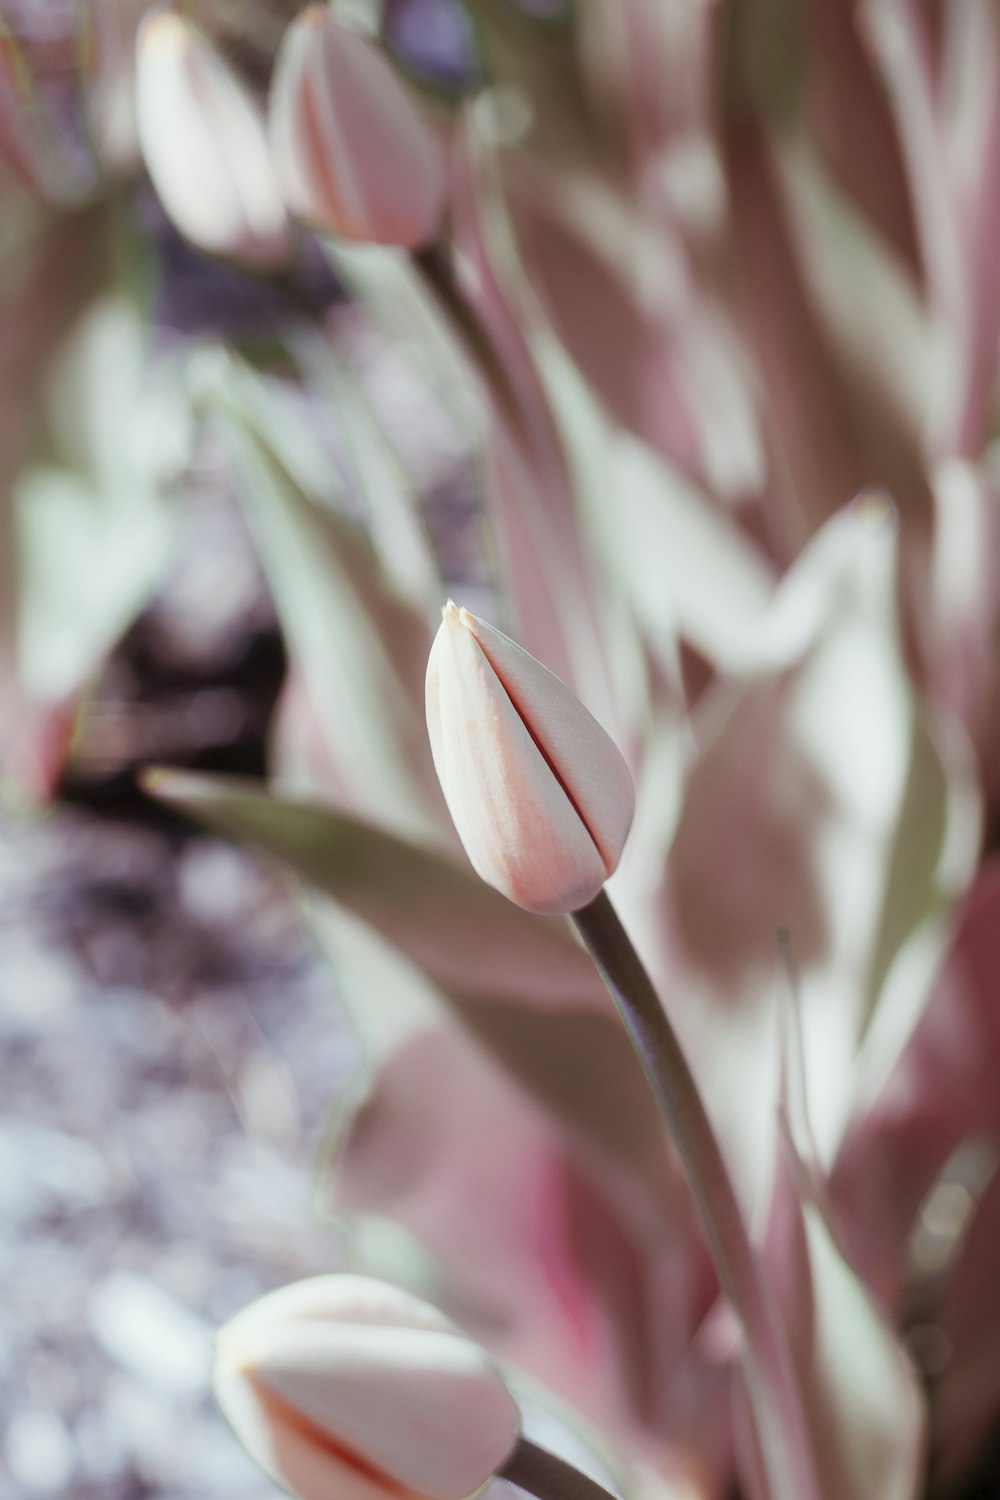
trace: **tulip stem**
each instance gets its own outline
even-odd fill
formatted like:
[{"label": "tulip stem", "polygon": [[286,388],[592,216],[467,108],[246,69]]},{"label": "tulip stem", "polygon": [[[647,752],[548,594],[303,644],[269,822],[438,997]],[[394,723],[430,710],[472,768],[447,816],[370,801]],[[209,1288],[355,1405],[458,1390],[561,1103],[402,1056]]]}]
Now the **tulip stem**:
[{"label": "tulip stem", "polygon": [[541,1500],[614,1500],[611,1492],[566,1461],[522,1436],[504,1466],[497,1471],[497,1477],[508,1481]]},{"label": "tulip stem", "polygon": [[613,999],[680,1157],[695,1198],[720,1285],[744,1330],[743,1357],[749,1391],[772,1500],[822,1500],[802,1400],[785,1329],[759,1259],[753,1248],[721,1149],[681,1047],[653,985],[605,891],[572,916]]},{"label": "tulip stem", "polygon": [[459,286],[448,254],[441,244],[433,244],[413,254],[413,262],[447,318],[465,354],[505,413],[518,427],[521,423],[520,404],[508,372],[483,321]]}]

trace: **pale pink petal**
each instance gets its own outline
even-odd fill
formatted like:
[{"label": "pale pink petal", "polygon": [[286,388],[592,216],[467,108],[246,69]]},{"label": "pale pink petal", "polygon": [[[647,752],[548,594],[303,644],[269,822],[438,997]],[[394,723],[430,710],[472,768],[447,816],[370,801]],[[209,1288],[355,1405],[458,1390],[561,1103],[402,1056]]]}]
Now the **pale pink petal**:
[{"label": "pale pink petal", "polygon": [[271,98],[272,151],[290,208],[302,218],[346,239],[411,246],[422,245],[434,237],[443,213],[446,191],[446,160],[441,139],[379,47],[335,19],[325,8],[312,4],[288,29],[276,62]]},{"label": "pale pink petal", "polygon": [[419,1330],[344,1323],[299,1321],[281,1329],[266,1330],[256,1341],[240,1345],[254,1382],[263,1385],[333,1438],[402,1485],[443,1500],[460,1500],[480,1487],[509,1455],[517,1434],[517,1413],[510,1395],[474,1343],[449,1331]]},{"label": "pale pink petal", "polygon": [[563,683],[513,641],[486,622],[464,611],[461,616],[463,625],[475,637],[517,711],[582,816],[610,875],[618,864],[634,811],[634,789],[630,773],[615,745],[575,695]]},{"label": "pale pink petal", "polygon": [[476,871],[518,904],[543,913],[572,910],[591,901],[607,879],[607,868],[581,816],[551,770],[472,633],[453,609],[446,612],[428,663],[427,703],[436,768],[457,830]]},{"label": "pale pink petal", "polygon": [[456,1325],[437,1308],[400,1288],[368,1276],[344,1273],[307,1278],[280,1288],[257,1300],[229,1321],[223,1329],[225,1340],[230,1347],[274,1328],[284,1328],[297,1322],[345,1322],[359,1326],[421,1329],[440,1332],[456,1332]]},{"label": "pale pink petal", "polygon": [[362,1276],[325,1276],[299,1283],[263,1298],[228,1323],[220,1332],[215,1382],[220,1404],[255,1458],[280,1481],[311,1500],[327,1485],[355,1500],[412,1490],[439,1500],[458,1500],[480,1488],[509,1455],[518,1434],[518,1411],[510,1394],[483,1352],[435,1308],[394,1287]]},{"label": "pale pink petal", "polygon": [[350,1456],[336,1453],[333,1443],[324,1441],[323,1436],[279,1409],[264,1387],[256,1388],[236,1366],[222,1358],[218,1359],[213,1381],[216,1400],[247,1452],[266,1474],[302,1500],[374,1500],[386,1500],[387,1485],[352,1461]]}]

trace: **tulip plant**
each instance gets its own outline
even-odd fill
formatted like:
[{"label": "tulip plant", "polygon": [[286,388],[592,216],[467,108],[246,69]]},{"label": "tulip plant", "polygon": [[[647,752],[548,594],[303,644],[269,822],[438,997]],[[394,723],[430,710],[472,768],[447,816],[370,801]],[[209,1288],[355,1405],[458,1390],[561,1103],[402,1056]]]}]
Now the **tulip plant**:
[{"label": "tulip plant", "polygon": [[[334,1129],[319,1196],[344,1226],[344,1266],[262,1299],[220,1332],[215,1384],[221,1410],[264,1471],[302,1500],[462,1499],[488,1484],[512,1484],[549,1500],[958,1500],[993,1493],[1000,1412],[1000,872],[996,852],[1000,782],[1000,359],[1000,13],[990,0],[340,0],[298,8],[288,0],[84,0],[44,32],[27,5],[0,0],[0,703],[0,759],[11,793],[45,800],[87,727],[87,689],[162,576],[206,453],[239,499],[279,615],[290,664],[272,727],[267,784],[149,769],[150,795],[285,866],[367,1052],[366,1073]],[[194,329],[171,320],[166,268],[179,235],[215,279],[218,300]],[[252,287],[252,326],[224,316],[232,287]]]}]

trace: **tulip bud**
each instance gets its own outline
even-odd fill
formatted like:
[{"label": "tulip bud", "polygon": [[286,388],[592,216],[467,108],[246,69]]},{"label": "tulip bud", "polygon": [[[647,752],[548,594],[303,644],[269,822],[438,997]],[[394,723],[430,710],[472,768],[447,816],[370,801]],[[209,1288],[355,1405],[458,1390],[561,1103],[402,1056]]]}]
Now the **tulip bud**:
[{"label": "tulip bud", "polygon": [[251,94],[204,37],[183,18],[170,10],[154,11],[141,26],[137,43],[136,99],[138,135],[145,162],[164,207],[180,231],[203,251],[232,258],[257,270],[276,270],[287,260],[291,246],[291,228],[274,173],[263,119]]},{"label": "tulip bud", "polygon": [[254,1303],[220,1331],[214,1382],[218,1404],[251,1455],[270,1476],[304,1500],[413,1500],[462,1500],[482,1487],[506,1461],[518,1440],[519,1417],[514,1401],[484,1352],[435,1308],[392,1286],[358,1275],[328,1275],[293,1284]]},{"label": "tulip bud", "polygon": [[377,45],[337,21],[322,5],[310,5],[287,30],[275,65],[270,104],[272,151],[287,204],[302,219],[345,239],[410,247],[425,245],[436,234],[443,212],[446,190],[446,164],[443,143]]},{"label": "tulip bud", "polygon": [[434,763],[455,825],[473,865],[482,878],[520,906],[545,915],[575,911],[592,901],[617,866],[632,819],[635,797],[629,771],[609,736],[563,683],[501,632],[449,601],[430,654],[426,685],[427,721]]}]

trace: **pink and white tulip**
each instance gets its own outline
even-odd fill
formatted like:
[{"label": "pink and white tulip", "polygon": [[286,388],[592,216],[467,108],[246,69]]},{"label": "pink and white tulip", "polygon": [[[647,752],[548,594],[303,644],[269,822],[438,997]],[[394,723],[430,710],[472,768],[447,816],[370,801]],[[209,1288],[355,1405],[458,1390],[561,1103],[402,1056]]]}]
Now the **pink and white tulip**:
[{"label": "pink and white tulip", "polygon": [[521,907],[543,914],[569,913],[590,903],[616,868],[634,815],[634,792],[630,773],[611,738],[563,683],[500,631],[449,601],[429,657],[426,688],[427,721],[434,763],[455,825],[473,865],[481,877]]},{"label": "pink and white tulip", "polygon": [[447,184],[446,158],[442,140],[376,44],[337,21],[324,7],[314,4],[306,8],[287,30],[275,67],[270,104],[272,151],[288,207],[303,220],[347,240],[418,247],[433,239],[442,220]]},{"label": "pink and white tulip", "polygon": [[251,93],[204,36],[179,15],[169,10],[154,11],[140,29],[137,45],[136,84],[137,129],[144,160],[163,205],[178,229],[199,248],[263,271],[279,269],[287,260],[292,245],[292,230],[272,166],[263,118]]},{"label": "pink and white tulip", "polygon": [[270,1476],[303,1500],[400,1500],[400,1496],[461,1500],[479,1490],[508,1459],[519,1437],[519,1415],[512,1396],[482,1350],[435,1308],[392,1286],[360,1275],[326,1275],[290,1285],[254,1303],[220,1330],[214,1384],[219,1405],[253,1458]]}]

